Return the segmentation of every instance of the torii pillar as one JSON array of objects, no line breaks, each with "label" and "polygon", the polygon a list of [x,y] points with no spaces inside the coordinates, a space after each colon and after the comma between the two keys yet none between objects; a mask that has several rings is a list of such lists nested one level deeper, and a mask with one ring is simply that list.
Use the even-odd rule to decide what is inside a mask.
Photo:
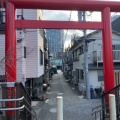
[{"label": "torii pillar", "polygon": [[105,89],[104,91],[106,92],[115,87],[114,84],[114,73],[113,60],[112,45],[112,35],[111,20],[111,16],[110,9],[111,8],[107,7],[103,9],[102,14],[102,18],[103,28],[102,32],[103,40],[102,38],[103,48],[103,59],[104,75],[104,89]]},{"label": "torii pillar", "polygon": [[[13,4],[8,2],[7,1],[6,8],[6,33],[5,38],[6,36],[5,41],[5,82],[15,82],[16,80],[16,35],[15,20],[15,8]],[[6,95],[7,95],[8,98],[12,98],[16,97],[16,89],[14,88],[8,88],[7,91],[8,91]],[[16,112],[14,111],[8,111],[7,114],[7,120],[11,119],[14,120],[13,116],[15,115],[12,115]],[[15,106],[13,102],[8,102],[7,105],[8,108],[14,107]]]}]

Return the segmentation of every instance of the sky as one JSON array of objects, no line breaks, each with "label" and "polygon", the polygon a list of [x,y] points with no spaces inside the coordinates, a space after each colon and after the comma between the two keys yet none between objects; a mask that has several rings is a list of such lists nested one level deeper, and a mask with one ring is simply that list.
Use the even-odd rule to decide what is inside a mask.
[{"label": "sky", "polygon": [[[70,15],[71,11],[63,11],[55,10],[57,11],[53,10],[44,10],[42,11],[43,13],[43,19],[46,20],[52,20],[65,21],[69,21],[69,18],[72,22],[73,21],[78,21],[78,12],[76,11],[72,11],[71,18],[71,20],[70,17]],[[64,43],[65,48],[69,46],[70,45],[71,35],[75,34],[78,35],[82,36],[83,34],[83,32],[79,30],[64,30],[64,33],[66,37],[63,38],[65,38],[64,41],[65,45]],[[90,11],[86,12],[86,20],[89,21],[101,21],[101,13],[99,12],[88,12]],[[116,13],[111,13],[114,14]],[[67,32],[67,37],[66,35]]]}]

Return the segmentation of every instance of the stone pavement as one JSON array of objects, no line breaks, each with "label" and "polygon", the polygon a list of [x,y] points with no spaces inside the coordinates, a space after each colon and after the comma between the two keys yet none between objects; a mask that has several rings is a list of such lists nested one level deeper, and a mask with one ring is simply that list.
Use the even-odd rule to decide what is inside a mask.
[{"label": "stone pavement", "polygon": [[33,107],[37,113],[37,116],[38,120],[56,120],[56,97],[59,96],[63,96],[63,110],[64,120],[94,120],[94,118],[91,114],[92,112],[92,108],[96,107],[101,104],[100,100],[96,99],[92,100],[87,100],[82,98],[80,95],[76,93],[74,89],[71,88],[68,83],[66,83],[61,71],[58,71],[58,74],[55,74],[52,81],[51,82],[50,88],[47,93],[46,96],[50,98],[45,101],[46,102],[41,101],[37,101],[32,103]]}]

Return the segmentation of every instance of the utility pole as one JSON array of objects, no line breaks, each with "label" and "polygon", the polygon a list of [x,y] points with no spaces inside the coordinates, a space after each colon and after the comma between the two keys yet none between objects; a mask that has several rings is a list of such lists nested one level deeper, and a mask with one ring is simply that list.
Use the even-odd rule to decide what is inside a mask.
[{"label": "utility pole", "polygon": [[[89,101],[90,97],[90,90],[89,79],[88,75],[89,77],[88,66],[88,60],[87,47],[87,43],[86,39],[87,41],[86,36],[86,29],[83,30],[84,38],[84,74],[86,89],[86,97]],[[86,21],[85,11],[83,11],[83,21]]]}]

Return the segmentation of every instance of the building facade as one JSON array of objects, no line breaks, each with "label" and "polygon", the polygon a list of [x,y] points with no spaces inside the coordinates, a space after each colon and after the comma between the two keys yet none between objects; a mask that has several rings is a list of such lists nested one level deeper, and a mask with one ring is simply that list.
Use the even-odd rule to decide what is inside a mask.
[{"label": "building facade", "polygon": [[[87,36],[87,48],[88,72],[89,88],[91,87],[94,89],[98,88],[102,88],[104,91],[104,75],[103,66],[102,41],[102,34],[100,30],[98,30],[86,35]],[[65,58],[66,60],[65,65],[66,69],[65,71],[68,81],[72,83],[78,90],[82,92],[85,91],[86,84],[84,83],[86,82],[85,77],[85,72],[84,64],[85,66],[84,57],[84,37],[80,37],[82,38],[79,38],[78,42],[74,42],[76,43],[71,47],[69,51],[66,52],[66,56]],[[120,34],[117,32],[113,31],[112,34],[112,38],[113,46],[112,44],[113,50],[113,57],[114,67],[114,71],[119,71],[120,69],[120,64],[119,66],[120,60]],[[72,52],[72,54],[71,54],[72,58],[72,63],[73,64],[69,64],[70,60],[71,57],[67,56],[70,54],[67,54]],[[72,77],[70,77],[70,74],[72,74]],[[71,66],[72,65],[72,68]]]},{"label": "building facade", "polygon": [[[26,87],[31,96],[32,96],[32,91],[36,91],[35,95],[39,95],[43,90],[44,70],[45,72],[44,65],[44,45],[45,33],[43,29],[17,29],[16,34],[17,32],[16,42],[17,40],[17,47],[16,45],[17,53],[17,60],[16,58],[17,64],[17,77],[16,81],[18,82],[22,82]],[[43,19],[42,18],[42,14],[41,10],[37,10],[29,9],[31,10],[23,9],[18,9],[17,12],[16,18],[19,19],[39,20]],[[0,69],[0,75],[5,75],[4,60],[5,62],[4,56],[5,58],[5,36],[4,34],[0,34],[0,53],[3,53],[1,54],[0,55],[0,63],[2,67]]]},{"label": "building facade", "polygon": [[56,57],[58,52],[63,52],[63,46],[64,32],[63,30],[51,29],[47,30],[46,31],[46,37],[48,41],[49,52],[53,54],[53,58],[55,58]]}]

